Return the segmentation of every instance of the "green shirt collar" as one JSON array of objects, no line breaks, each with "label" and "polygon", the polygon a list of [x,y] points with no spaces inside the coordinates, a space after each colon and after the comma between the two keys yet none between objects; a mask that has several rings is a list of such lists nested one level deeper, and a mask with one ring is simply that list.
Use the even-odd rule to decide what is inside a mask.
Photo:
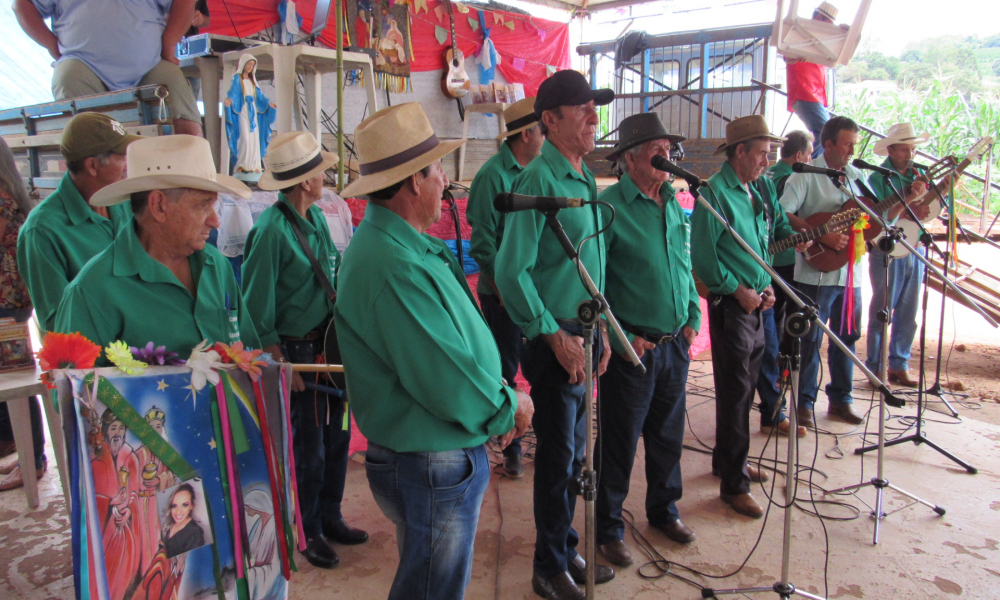
[{"label": "green shirt collar", "polygon": [[772,179],[779,179],[793,173],[792,166],[782,160],[780,160],[769,169]]},{"label": "green shirt collar", "polygon": [[89,220],[99,223],[108,220],[98,214],[90,207],[82,196],[72,180],[68,171],[63,177],[56,192],[56,196],[61,203],[72,225],[78,225],[83,222]]},{"label": "green shirt collar", "polygon": [[415,253],[422,258],[429,252],[440,254],[446,247],[433,244],[422,234],[418,233],[415,228],[394,212],[373,202],[369,202],[365,214],[364,219],[387,234],[402,246]]},{"label": "green shirt collar", "polygon": [[512,172],[515,174],[519,173],[524,169],[516,159],[512,152],[508,143],[505,142],[500,145],[499,153],[501,157],[502,166],[508,171]]},{"label": "green shirt collar", "polygon": [[[316,228],[312,222],[308,219],[304,219],[298,212],[296,208],[292,205],[287,197],[283,193],[279,192],[278,201],[283,203],[292,209],[292,213],[299,227],[305,235],[310,235],[316,232]],[[312,212],[314,208],[321,213],[320,209],[313,204],[307,210],[307,214]]]},{"label": "green shirt collar", "polygon": [[[543,144],[541,152],[541,158],[545,160],[556,179],[559,180],[564,179],[567,175],[588,183],[590,182],[585,175],[575,170],[569,162],[559,151],[553,144],[546,140]],[[589,173],[588,168],[583,164],[584,173]]]},{"label": "green shirt collar", "polygon": [[[630,203],[639,198],[643,198],[652,201],[654,200],[645,195],[637,186],[631,178],[629,173],[624,174],[619,182],[619,188],[621,195],[626,203]],[[669,188],[670,184],[665,182],[661,185],[660,192],[661,199],[665,202],[673,197]]]},{"label": "green shirt collar", "polygon": [[750,187],[742,184],[734,170],[728,162],[723,163],[719,174],[722,181],[726,186],[735,189],[739,189],[746,190]]},{"label": "green shirt collar", "polygon": [[[114,255],[112,271],[114,276],[137,276],[142,280],[149,283],[168,283],[176,285],[186,290],[170,270],[166,266],[152,258],[147,252],[138,239],[135,227],[136,223],[133,218],[121,231],[112,244],[112,251]],[[198,251],[194,253],[189,259],[194,274],[200,273],[202,265],[215,263],[208,253]]]}]

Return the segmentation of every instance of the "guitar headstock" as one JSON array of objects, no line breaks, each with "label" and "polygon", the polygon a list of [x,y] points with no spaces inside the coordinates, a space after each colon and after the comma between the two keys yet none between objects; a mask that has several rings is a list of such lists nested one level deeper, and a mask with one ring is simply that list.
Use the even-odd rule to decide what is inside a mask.
[{"label": "guitar headstock", "polygon": [[932,181],[938,180],[945,176],[958,167],[958,160],[953,156],[946,156],[929,166],[926,176]]},{"label": "guitar headstock", "polygon": [[862,213],[861,209],[854,208],[834,215],[827,223],[827,228],[830,233],[839,232],[852,226],[860,217]]},{"label": "guitar headstock", "polygon": [[992,145],[994,141],[993,137],[989,136],[984,136],[977,141],[970,149],[965,159],[972,162],[978,161]]}]

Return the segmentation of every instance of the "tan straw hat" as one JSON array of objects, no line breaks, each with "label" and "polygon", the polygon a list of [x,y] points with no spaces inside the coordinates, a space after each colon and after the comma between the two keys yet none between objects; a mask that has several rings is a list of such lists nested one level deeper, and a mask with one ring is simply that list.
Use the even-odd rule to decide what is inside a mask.
[{"label": "tan straw hat", "polygon": [[917,135],[911,123],[906,122],[893,125],[885,138],[877,141],[874,146],[873,151],[876,155],[883,156],[888,156],[888,146],[896,144],[902,144],[923,145],[929,142],[931,134],[927,133]]},{"label": "tan straw hat", "polygon": [[817,7],[814,12],[819,14],[828,18],[832,21],[835,21],[837,17],[839,11],[835,6],[828,2],[823,1]]},{"label": "tan straw hat", "polygon": [[538,122],[538,118],[534,112],[535,97],[520,100],[509,106],[503,113],[503,115],[506,127],[506,131],[495,138],[499,140],[521,132],[531,127]]},{"label": "tan straw hat", "polygon": [[751,115],[731,120],[726,127],[726,142],[719,146],[713,154],[714,157],[723,154],[727,148],[751,139],[761,137],[767,138],[774,143],[783,143],[786,139],[770,134],[765,118],[760,115]]},{"label": "tan straw hat", "polygon": [[262,189],[271,191],[288,188],[313,177],[336,165],[339,161],[337,156],[329,152],[322,151],[320,144],[311,133],[299,131],[281,134],[273,138],[263,159],[265,170],[257,185]]},{"label": "tan straw hat", "polygon": [[420,104],[415,102],[401,104],[382,109],[363,121],[355,130],[355,144],[358,154],[361,177],[346,187],[341,194],[345,198],[361,196],[390,186],[401,181],[463,145],[466,140],[441,141],[435,134]]},{"label": "tan straw hat", "polygon": [[130,144],[127,149],[128,175],[127,179],[109,185],[96,192],[89,202],[94,206],[110,206],[128,200],[131,193],[176,188],[188,188],[206,191],[235,194],[245,199],[251,198],[251,191],[247,186],[233,177],[215,172],[214,161],[209,144],[206,139],[189,135],[171,135],[144,138]]}]

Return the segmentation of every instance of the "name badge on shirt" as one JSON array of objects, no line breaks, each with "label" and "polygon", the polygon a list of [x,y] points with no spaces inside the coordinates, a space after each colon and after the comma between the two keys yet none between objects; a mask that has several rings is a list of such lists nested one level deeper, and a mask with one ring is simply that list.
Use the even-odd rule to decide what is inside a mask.
[{"label": "name badge on shirt", "polygon": [[240,340],[239,324],[238,319],[238,313],[237,309],[231,309],[227,311],[228,313],[229,326],[231,330],[229,334],[230,344]]}]

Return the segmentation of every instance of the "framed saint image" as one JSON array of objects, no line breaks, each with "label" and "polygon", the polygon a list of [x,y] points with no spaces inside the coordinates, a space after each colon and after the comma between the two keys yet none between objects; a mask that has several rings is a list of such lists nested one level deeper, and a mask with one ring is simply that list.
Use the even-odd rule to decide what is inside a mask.
[{"label": "framed saint image", "polygon": [[167,558],[172,558],[195,549],[212,543],[213,539],[208,517],[204,493],[200,479],[195,478],[158,493],[157,497],[162,535],[161,540]]}]

